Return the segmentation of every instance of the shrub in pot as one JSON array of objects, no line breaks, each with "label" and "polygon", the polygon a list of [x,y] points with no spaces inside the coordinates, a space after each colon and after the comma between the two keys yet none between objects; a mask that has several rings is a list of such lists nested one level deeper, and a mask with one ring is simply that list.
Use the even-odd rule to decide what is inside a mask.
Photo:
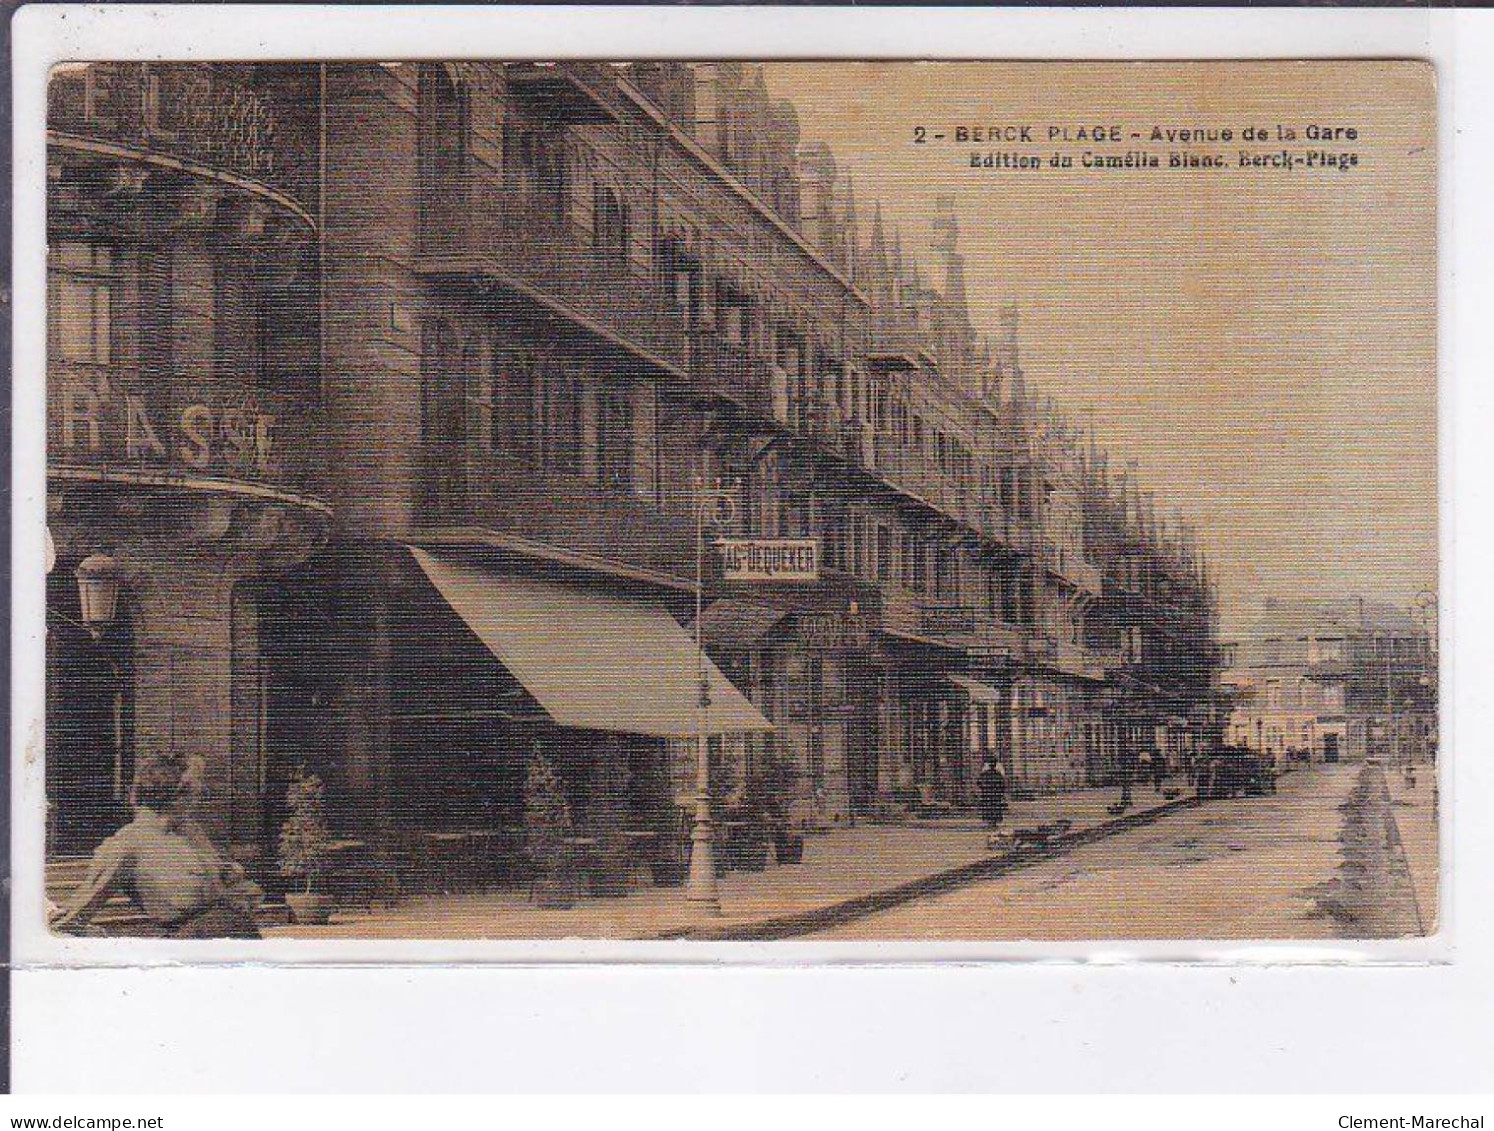
[{"label": "shrub in pot", "polygon": [[325,787],[318,775],[306,773],[304,767],[297,770],[287,790],[288,817],[281,828],[277,844],[279,870],[282,875],[302,879],[305,887],[299,892],[288,892],[285,898],[293,920],[299,924],[326,924],[334,906],[330,895],[316,891],[316,885],[331,856],[331,838],[325,815]]},{"label": "shrub in pot", "polygon": [[534,871],[532,896],[541,907],[563,908],[572,906],[577,898],[577,858],[566,840],[574,835],[573,820],[558,777],[548,760],[537,754],[530,762],[526,776],[524,795],[524,838],[526,855]]}]

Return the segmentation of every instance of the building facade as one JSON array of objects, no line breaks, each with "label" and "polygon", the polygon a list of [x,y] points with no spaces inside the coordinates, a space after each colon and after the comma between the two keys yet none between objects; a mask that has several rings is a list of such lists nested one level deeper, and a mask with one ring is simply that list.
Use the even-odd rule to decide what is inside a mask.
[{"label": "building facade", "polygon": [[[987,334],[969,311],[953,205],[934,201],[932,246],[914,256],[821,145],[801,139],[796,114],[749,64],[428,64],[215,67],[93,64],[54,80],[50,139],[49,525],[57,544],[48,762],[59,855],[84,849],[117,819],[133,750],[165,745],[206,755],[221,826],[246,861],[267,859],[288,775],[305,764],[326,778],[335,823],[416,885],[423,836],[523,828],[525,766],[540,756],[556,766],[577,825],[604,832],[648,827],[693,789],[696,731],[707,733],[721,806],[737,805],[765,781],[828,821],[967,808],[982,759],[1001,759],[1019,791],[1059,790],[1108,780],[1126,748],[1159,742],[1177,765],[1212,738],[1217,653],[1213,589],[1192,545],[1162,529],[1022,374],[1015,309]],[[726,497],[705,536],[817,539],[821,566],[814,584],[728,583],[697,537],[705,491]],[[78,606],[83,560],[112,569],[120,608],[102,632]],[[691,639],[699,567],[708,706],[699,708]]]},{"label": "building facade", "polygon": [[1358,598],[1335,601],[1266,601],[1260,617],[1236,647],[1236,657],[1221,679],[1234,703],[1228,730],[1232,742],[1269,753],[1281,763],[1296,758],[1318,762],[1361,761],[1369,757],[1394,765],[1434,761],[1437,747],[1437,666],[1434,636],[1425,620],[1415,613]]}]

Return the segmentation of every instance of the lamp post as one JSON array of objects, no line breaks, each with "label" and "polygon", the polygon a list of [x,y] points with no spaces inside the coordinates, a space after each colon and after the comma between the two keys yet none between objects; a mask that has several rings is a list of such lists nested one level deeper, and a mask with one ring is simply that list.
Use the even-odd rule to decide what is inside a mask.
[{"label": "lamp post", "polygon": [[696,719],[697,775],[694,817],[691,836],[692,846],[686,898],[708,915],[719,915],[721,911],[714,861],[714,829],[711,811],[709,745],[707,730],[710,690],[707,661],[703,644],[703,585],[706,523],[720,528],[731,523],[735,515],[734,490],[717,485],[707,489],[703,477],[696,478],[695,521],[695,639],[698,687]]},{"label": "lamp post", "polygon": [[1439,663],[1438,628],[1438,597],[1432,590],[1423,590],[1417,594],[1414,605],[1421,618],[1426,648],[1422,673],[1418,679],[1418,686],[1423,689],[1421,696],[1421,706],[1426,706],[1426,698],[1430,698],[1431,723],[1428,736],[1430,741],[1423,744],[1427,760],[1434,763],[1436,757],[1437,725],[1440,709],[1438,686]]}]

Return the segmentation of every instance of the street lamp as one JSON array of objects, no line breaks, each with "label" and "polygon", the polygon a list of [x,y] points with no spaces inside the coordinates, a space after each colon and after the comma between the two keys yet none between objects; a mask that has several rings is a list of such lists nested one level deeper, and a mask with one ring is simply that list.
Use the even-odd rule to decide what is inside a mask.
[{"label": "street lamp", "polygon": [[714,831],[711,811],[709,745],[706,725],[710,701],[709,671],[703,643],[703,585],[706,523],[722,528],[732,522],[736,514],[735,489],[719,486],[707,490],[703,478],[697,476],[695,508],[696,565],[695,576],[695,636],[698,688],[696,719],[697,777],[690,866],[686,894],[687,901],[697,904],[706,915],[719,915],[721,911],[714,861]]}]

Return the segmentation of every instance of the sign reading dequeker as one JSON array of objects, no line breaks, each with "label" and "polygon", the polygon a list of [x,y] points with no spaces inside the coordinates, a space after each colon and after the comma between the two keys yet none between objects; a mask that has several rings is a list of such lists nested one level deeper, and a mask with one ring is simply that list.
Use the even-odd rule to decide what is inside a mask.
[{"label": "sign reading dequeker", "polygon": [[724,581],[797,583],[813,583],[819,580],[819,540],[812,538],[773,539],[722,539],[717,542],[722,559]]}]

